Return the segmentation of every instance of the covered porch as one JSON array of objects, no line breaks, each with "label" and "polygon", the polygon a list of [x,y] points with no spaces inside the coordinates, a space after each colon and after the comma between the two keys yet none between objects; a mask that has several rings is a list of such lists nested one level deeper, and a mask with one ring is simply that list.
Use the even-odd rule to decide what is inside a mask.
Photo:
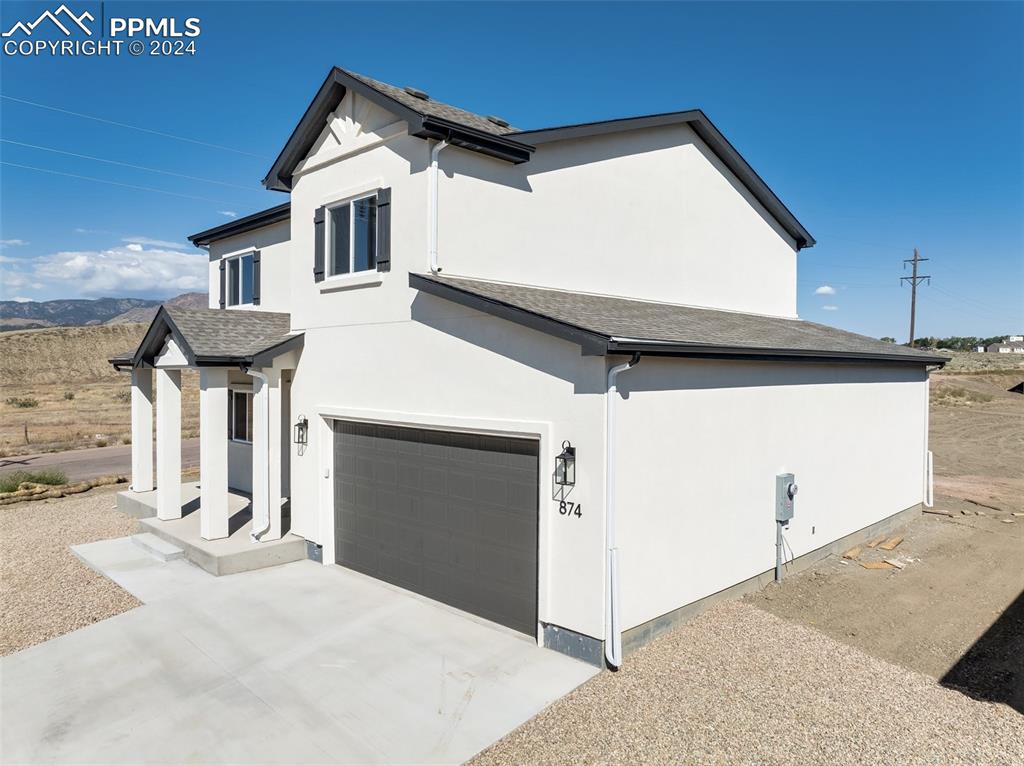
[{"label": "covered porch", "polygon": [[[289,487],[291,440],[290,383],[302,346],[302,335],[289,333],[290,315],[268,312],[161,307],[137,351],[110,360],[116,368],[131,371],[132,469],[130,490],[118,497],[119,508],[140,518],[149,532],[182,548],[191,559],[216,575],[254,567],[237,568],[238,561],[280,563],[305,557],[305,541],[289,534]],[[181,370],[198,368],[200,380],[200,481],[181,482]],[[257,549],[265,549],[261,555],[249,555]],[[279,555],[268,555],[270,546]]]}]

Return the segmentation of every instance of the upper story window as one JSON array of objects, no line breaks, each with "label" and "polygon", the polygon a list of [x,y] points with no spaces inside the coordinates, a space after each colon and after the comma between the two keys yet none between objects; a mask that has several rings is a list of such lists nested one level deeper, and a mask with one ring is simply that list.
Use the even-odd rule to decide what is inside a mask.
[{"label": "upper story window", "polygon": [[221,308],[241,306],[260,306],[261,263],[260,249],[239,255],[221,258],[219,272],[219,304]]},{"label": "upper story window", "polygon": [[[327,278],[361,274],[357,279],[345,280],[343,284],[370,283],[370,271],[389,272],[391,265],[391,188],[379,188],[374,192],[318,207],[313,216],[314,231],[313,276],[315,282],[322,282]],[[322,290],[330,290],[329,285]]]},{"label": "upper story window", "polygon": [[328,229],[329,277],[377,269],[377,195],[375,194],[328,207]]}]

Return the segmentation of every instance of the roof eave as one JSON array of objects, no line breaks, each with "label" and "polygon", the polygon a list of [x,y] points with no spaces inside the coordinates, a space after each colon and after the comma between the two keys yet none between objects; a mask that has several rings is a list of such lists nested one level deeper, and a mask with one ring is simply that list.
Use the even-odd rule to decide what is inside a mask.
[{"label": "roof eave", "polygon": [[528,161],[534,147],[510,138],[489,134],[436,117],[422,114],[381,92],[344,70],[333,67],[262,182],[268,190],[290,191],[292,186],[292,173],[323,130],[327,118],[337,107],[349,89],[393,113],[410,126],[410,134],[422,138],[446,138],[453,144],[516,164]]},{"label": "roof eave", "polygon": [[188,240],[197,247],[205,247],[214,242],[251,231],[290,219],[290,201],[282,204],[206,230],[189,236]]},{"label": "roof eave", "polygon": [[743,360],[819,362],[836,363],[869,363],[874,362],[907,364],[917,366],[944,366],[949,360],[945,357],[929,355],[891,354],[867,352],[847,352],[827,350],[810,350],[786,348],[754,347],[669,343],[654,340],[634,339],[609,339],[607,353],[627,354],[638,353],[663,356]]},{"label": "roof eave", "polygon": [[681,124],[689,124],[701,139],[777,221],[794,240],[798,249],[813,247],[817,242],[809,232],[711,121],[701,109],[689,110],[617,119],[530,131],[521,131],[510,135],[528,140],[535,145],[555,141],[575,139],[611,133]]}]

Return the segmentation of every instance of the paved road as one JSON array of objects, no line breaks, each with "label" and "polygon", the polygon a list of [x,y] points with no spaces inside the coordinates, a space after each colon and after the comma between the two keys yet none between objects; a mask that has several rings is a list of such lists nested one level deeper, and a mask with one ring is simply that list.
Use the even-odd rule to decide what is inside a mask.
[{"label": "paved road", "polygon": [[[0,459],[0,476],[17,470],[58,469],[65,472],[70,483],[105,475],[122,475],[129,476],[131,471],[131,445],[91,448],[33,455],[13,456]],[[199,438],[182,440],[182,469],[199,467]]]}]

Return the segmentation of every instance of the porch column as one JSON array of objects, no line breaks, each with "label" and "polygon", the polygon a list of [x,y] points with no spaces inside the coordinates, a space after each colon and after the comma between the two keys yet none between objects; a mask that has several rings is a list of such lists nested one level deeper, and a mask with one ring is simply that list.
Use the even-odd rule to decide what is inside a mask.
[{"label": "porch column", "polygon": [[130,489],[135,492],[147,492],[153,490],[153,435],[152,431],[153,407],[153,377],[151,368],[135,367],[131,373],[131,482]]},{"label": "porch column", "polygon": [[[261,541],[281,539],[282,533],[281,502],[281,370],[265,368],[260,371],[267,375],[268,381],[266,385],[258,378],[254,378],[253,488],[253,504],[254,532],[259,532],[260,520],[268,518],[269,510],[269,530],[260,537]],[[269,422],[264,421],[269,403]],[[269,481],[265,478],[269,469]],[[269,483],[269,496],[266,490]]]},{"label": "porch column", "polygon": [[228,483],[228,436],[227,429],[228,407],[228,370],[224,368],[200,368],[200,531],[203,538],[209,540],[227,537],[229,533]]},{"label": "porch column", "polygon": [[162,520],[178,519],[182,516],[181,492],[181,370],[156,368],[157,396],[157,517]]}]

